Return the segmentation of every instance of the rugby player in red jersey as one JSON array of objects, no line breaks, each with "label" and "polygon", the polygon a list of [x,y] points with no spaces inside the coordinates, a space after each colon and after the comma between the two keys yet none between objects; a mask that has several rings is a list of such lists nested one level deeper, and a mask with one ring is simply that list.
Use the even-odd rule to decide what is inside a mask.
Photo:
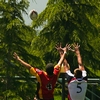
[{"label": "rugby player in red jersey", "polygon": [[14,53],[14,55],[13,55],[16,60],[18,61],[24,66],[28,69],[29,69],[30,73],[35,76],[36,76],[37,80],[39,83],[38,95],[38,99],[36,100],[54,100],[54,94],[53,96],[55,86],[56,84],[56,82],[59,76],[60,72],[60,67],[64,59],[64,57],[66,53],[67,49],[68,51],[69,46],[67,43],[66,46],[63,48],[60,49],[64,52],[63,53],[58,63],[56,63],[58,64],[54,66],[52,63],[48,63],[46,67],[46,71],[41,70],[33,66],[32,66],[21,59],[17,54],[18,53]]}]

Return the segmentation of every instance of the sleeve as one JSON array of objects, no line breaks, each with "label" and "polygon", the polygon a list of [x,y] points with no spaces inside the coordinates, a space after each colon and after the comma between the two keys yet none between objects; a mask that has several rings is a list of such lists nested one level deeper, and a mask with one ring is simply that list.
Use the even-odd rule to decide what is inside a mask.
[{"label": "sleeve", "polygon": [[60,73],[60,69],[61,70],[59,65],[55,65],[54,70],[54,74],[56,74],[56,75]]},{"label": "sleeve", "polygon": [[74,74],[72,74],[70,70],[67,70],[65,76],[67,78],[68,84],[74,76]]},{"label": "sleeve", "polygon": [[87,81],[87,73],[84,69],[82,72],[83,79]]},{"label": "sleeve", "polygon": [[40,82],[40,74],[44,72],[43,71],[38,69],[39,68],[35,68],[31,67],[30,69],[30,73],[35,76],[36,76],[38,82]]},{"label": "sleeve", "polygon": [[67,70],[66,73],[70,76],[74,77],[74,73],[73,75],[70,70]]},{"label": "sleeve", "polygon": [[36,68],[31,67],[30,69],[30,73],[35,76],[36,76],[37,72],[36,74]]},{"label": "sleeve", "polygon": [[85,77],[87,77],[87,73],[84,69],[82,72],[82,76]]}]

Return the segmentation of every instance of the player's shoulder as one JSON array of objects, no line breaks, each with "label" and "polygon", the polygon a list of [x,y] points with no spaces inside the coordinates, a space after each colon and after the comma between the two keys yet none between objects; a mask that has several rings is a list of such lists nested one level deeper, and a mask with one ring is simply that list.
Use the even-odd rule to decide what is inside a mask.
[{"label": "player's shoulder", "polygon": [[87,71],[86,70],[82,70],[82,75],[83,77],[87,77]]},{"label": "player's shoulder", "polygon": [[42,72],[42,70],[41,70],[37,68],[36,67],[36,72]]},{"label": "player's shoulder", "polygon": [[59,69],[60,67],[60,65],[56,64],[54,67],[54,69]]},{"label": "player's shoulder", "polygon": [[34,68],[34,71],[35,69],[36,73],[41,74],[44,72],[42,70],[38,68]]}]

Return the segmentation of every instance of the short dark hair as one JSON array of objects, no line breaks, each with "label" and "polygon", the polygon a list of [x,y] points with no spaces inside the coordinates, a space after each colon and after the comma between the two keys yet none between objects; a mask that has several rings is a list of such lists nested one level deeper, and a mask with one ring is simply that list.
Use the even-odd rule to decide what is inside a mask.
[{"label": "short dark hair", "polygon": [[46,71],[48,75],[53,75],[54,67],[55,66],[51,63],[48,63],[46,66]]},{"label": "short dark hair", "polygon": [[74,76],[77,78],[82,78],[82,71],[78,68],[77,67],[74,71]]}]

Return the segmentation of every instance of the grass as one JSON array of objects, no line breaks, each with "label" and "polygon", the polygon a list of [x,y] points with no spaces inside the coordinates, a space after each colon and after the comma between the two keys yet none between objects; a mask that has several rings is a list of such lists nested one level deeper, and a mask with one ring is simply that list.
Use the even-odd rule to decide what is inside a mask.
[{"label": "grass", "polygon": [[[54,100],[62,100],[62,96],[59,95],[55,95],[54,98]],[[64,100],[69,100],[67,98]]]}]

